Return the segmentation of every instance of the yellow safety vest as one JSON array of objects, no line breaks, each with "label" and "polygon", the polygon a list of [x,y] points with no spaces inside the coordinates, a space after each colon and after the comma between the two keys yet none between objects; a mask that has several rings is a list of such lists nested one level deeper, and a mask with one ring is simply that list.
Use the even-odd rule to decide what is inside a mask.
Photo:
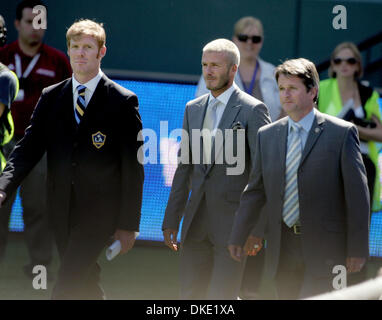
[{"label": "yellow safety vest", "polygon": [[[14,133],[14,124],[11,112],[8,112],[7,119],[9,123],[10,129],[11,127],[11,132],[8,132],[8,130],[4,130],[4,137],[3,141],[0,142],[0,145],[3,146],[8,143],[10,142],[13,137]],[[1,173],[5,167],[6,163],[6,159],[2,153],[0,151]],[[14,76],[16,79],[16,89],[14,99],[17,97],[19,89],[19,82],[16,74],[11,70],[9,70]]]}]

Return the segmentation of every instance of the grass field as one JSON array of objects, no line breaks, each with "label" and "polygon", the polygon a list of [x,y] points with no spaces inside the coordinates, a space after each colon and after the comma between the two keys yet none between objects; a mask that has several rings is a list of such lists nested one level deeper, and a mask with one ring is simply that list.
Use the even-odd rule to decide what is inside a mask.
[{"label": "grass field", "polygon": [[[128,254],[116,257],[113,261],[107,261],[104,252],[98,261],[102,269],[101,281],[108,300],[178,300],[179,284],[178,254],[171,251],[166,247],[159,245],[151,246],[138,243]],[[32,281],[23,272],[23,266],[29,262],[27,250],[22,233],[10,233],[5,259],[0,265],[0,300],[49,300],[54,282],[48,282],[46,290],[33,290]],[[382,264],[382,260],[369,261],[367,275],[369,279],[374,278]],[[59,263],[58,254],[55,252],[51,270],[56,273]]]},{"label": "grass field", "polygon": [[[98,261],[102,269],[101,278],[102,285],[106,293],[107,299],[118,300],[172,300],[178,298],[178,254],[171,252],[168,248],[160,246],[147,246],[137,245],[128,254],[116,257],[113,261],[107,261],[103,253]],[[46,291],[42,289],[38,290],[33,289],[32,280],[27,278],[23,271],[23,266],[29,262],[27,251],[22,234],[16,233],[11,233],[9,237],[9,242],[4,260],[0,265],[0,300],[45,300],[49,299],[54,282],[48,282]],[[57,252],[55,254],[51,269],[55,273],[58,269],[59,261]]]}]

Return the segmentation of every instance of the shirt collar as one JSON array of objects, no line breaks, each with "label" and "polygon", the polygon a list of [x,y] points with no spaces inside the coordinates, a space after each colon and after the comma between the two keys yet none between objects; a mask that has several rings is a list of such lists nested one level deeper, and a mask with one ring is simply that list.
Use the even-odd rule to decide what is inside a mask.
[{"label": "shirt collar", "polygon": [[299,121],[298,122],[294,122],[289,116],[288,119],[288,133],[290,132],[292,123],[297,123],[307,132],[309,132],[313,123],[316,113],[316,111],[314,107],[306,116]]},{"label": "shirt collar", "polygon": [[210,91],[209,96],[209,104],[213,102],[215,99],[224,104],[224,106],[226,106],[233,92],[237,87],[238,86],[234,83],[233,82],[232,86],[225,91],[216,98],[214,98]]},{"label": "shirt collar", "polygon": [[73,73],[72,77],[73,89],[73,94],[76,90],[78,85],[82,85],[84,86],[92,92],[94,92],[97,86],[99,81],[101,78],[103,74],[102,70],[100,69],[97,75],[93,78],[87,82],[83,84],[79,83],[75,78]]}]

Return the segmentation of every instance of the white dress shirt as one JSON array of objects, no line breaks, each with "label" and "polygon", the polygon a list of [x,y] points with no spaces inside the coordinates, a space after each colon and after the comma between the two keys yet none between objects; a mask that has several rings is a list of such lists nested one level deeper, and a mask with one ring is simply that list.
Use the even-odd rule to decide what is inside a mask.
[{"label": "white dress shirt", "polygon": [[216,100],[220,101],[217,105],[216,114],[216,123],[215,127],[212,132],[212,135],[215,136],[216,131],[218,127],[223,114],[227,104],[233,92],[237,86],[234,82],[233,85],[228,89],[221,94],[216,98],[210,93],[209,94],[208,105],[212,104]]},{"label": "white dress shirt", "polygon": [[85,94],[85,100],[86,106],[87,106],[99,82],[103,74],[103,73],[100,69],[98,74],[93,78],[87,82],[83,84],[79,83],[75,78],[74,74],[72,75],[72,79],[73,105],[75,109],[75,107],[77,102],[78,94],[77,88],[80,84],[86,87]]}]

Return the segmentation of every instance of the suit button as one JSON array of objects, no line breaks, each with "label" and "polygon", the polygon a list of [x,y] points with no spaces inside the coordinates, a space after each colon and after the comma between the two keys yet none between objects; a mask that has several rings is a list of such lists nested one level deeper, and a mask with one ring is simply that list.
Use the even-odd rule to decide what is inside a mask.
[{"label": "suit button", "polygon": [[72,166],[74,167],[78,164],[76,162],[72,162]]},{"label": "suit button", "polygon": [[78,146],[78,142],[74,142],[73,145],[74,148],[77,148]]},{"label": "suit button", "polygon": [[72,179],[71,183],[72,187],[74,185],[74,181]]}]

